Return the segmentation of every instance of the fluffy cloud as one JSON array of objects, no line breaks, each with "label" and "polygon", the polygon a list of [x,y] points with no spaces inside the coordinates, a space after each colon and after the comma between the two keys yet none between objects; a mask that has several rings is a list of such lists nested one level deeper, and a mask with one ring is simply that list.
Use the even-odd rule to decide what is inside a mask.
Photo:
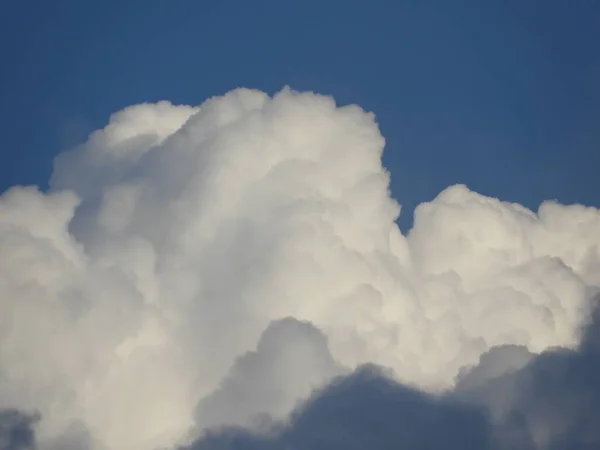
[{"label": "fluffy cloud", "polygon": [[345,370],[335,363],[329,351],[326,337],[311,324],[300,322],[292,318],[286,318],[271,323],[260,337],[256,351],[249,352],[236,360],[219,388],[200,402],[196,412],[196,421],[201,429],[225,425],[258,426],[269,423],[271,419],[268,415],[283,417],[293,408],[299,399],[303,399]]},{"label": "fluffy cloud", "polygon": [[0,406],[41,412],[37,433],[42,450],[63,442],[99,450],[146,450],[185,443],[192,433],[209,425],[252,425],[257,417],[283,418],[298,400],[336,374],[370,363],[389,367],[406,395],[426,399],[452,387],[461,368],[478,364],[482,354],[494,357],[480,363],[479,383],[506,366],[517,371],[538,353],[557,345],[571,350],[580,343],[580,327],[590,313],[591,299],[600,285],[600,212],[593,208],[544,202],[537,212],[472,192],[465,186],[452,186],[416,209],[413,229],[404,237],[395,223],[401,208],[389,194],[389,173],[380,165],[384,142],[373,116],[356,106],[338,107],[331,98],[285,89],[272,98],[259,91],[239,89],[192,107],[161,103],[132,106],[112,116],[106,128],[94,132],[86,143],[57,157],[48,193],[32,187],[14,187],[0,196]]},{"label": "fluffy cloud", "polygon": [[361,449],[370,448],[380,450],[404,448],[419,450],[447,449],[498,450],[553,450],[594,449],[600,447],[600,431],[597,426],[600,413],[600,311],[597,311],[583,338],[582,344],[576,350],[554,349],[533,356],[524,347],[508,346],[494,348],[480,358],[479,363],[460,377],[456,387],[442,395],[433,395],[399,384],[376,367],[361,367],[351,374],[337,378],[296,410],[285,422],[259,433],[241,428],[209,429],[200,439],[180,450],[267,450],[283,448],[324,450]]}]

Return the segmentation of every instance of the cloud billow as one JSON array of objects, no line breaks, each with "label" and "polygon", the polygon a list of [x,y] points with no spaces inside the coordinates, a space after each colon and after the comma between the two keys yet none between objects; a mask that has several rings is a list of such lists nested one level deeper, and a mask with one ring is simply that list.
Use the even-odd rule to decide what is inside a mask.
[{"label": "cloud billow", "polygon": [[330,386],[317,394],[307,404],[293,414],[291,422],[270,436],[250,433],[244,430],[233,428],[208,433],[201,439],[186,449],[191,450],[262,450],[284,448],[326,450],[370,448],[380,450],[411,448],[419,450],[444,448],[453,449],[480,450],[487,447],[489,429],[483,411],[474,406],[444,398],[437,398],[402,385],[390,379],[376,367],[363,366],[350,375],[334,380]]},{"label": "cloud billow", "polygon": [[[535,211],[477,193],[461,185],[451,186],[415,210],[414,227],[404,236],[396,224],[401,208],[388,192],[390,175],[380,162],[385,142],[373,115],[356,106],[337,106],[333,98],[285,89],[271,97],[259,91],[240,88],[196,106],[174,105],[166,101],[131,106],[112,115],[106,127],[91,134],[85,143],[57,156],[48,193],[33,186],[15,186],[0,195],[0,407],[42,414],[35,430],[40,449],[61,445],[99,450],[149,450],[203,442],[205,433],[221,440],[223,427],[237,426],[236,438],[259,447],[281,441],[315,445],[309,433],[339,401],[362,408],[382,401],[382,409],[406,416],[407,429],[397,425],[389,431],[402,443],[420,439],[419,424],[436,425],[449,444],[497,445],[500,434],[543,448],[580,437],[582,446],[597,439],[587,423],[597,405],[560,397],[558,385],[581,385],[577,398],[592,395],[592,338],[580,338],[600,283],[600,212],[596,208],[546,201]],[[383,445],[350,410],[335,423],[365,445]],[[572,423],[536,409],[542,398],[572,409]],[[565,368],[555,382],[532,384],[548,366]],[[455,433],[443,432],[445,420],[453,420]],[[426,435],[422,445],[436,445],[435,435]],[[371,418],[392,426],[377,410]],[[390,369],[384,378],[373,367]],[[410,403],[414,415],[403,410]]]},{"label": "cloud billow", "polygon": [[409,448],[417,450],[451,449],[496,450],[591,450],[600,447],[600,431],[597,426],[600,415],[600,314],[596,313],[593,321],[586,329],[579,349],[554,349],[524,358],[526,349],[493,347],[475,366],[464,372],[455,388],[440,395],[434,395],[397,383],[380,368],[366,365],[357,369],[351,374],[339,377],[303,404],[283,423],[268,432],[259,432],[233,427],[210,430],[184,450],[266,450],[282,448],[325,450],[373,448],[379,450]]}]

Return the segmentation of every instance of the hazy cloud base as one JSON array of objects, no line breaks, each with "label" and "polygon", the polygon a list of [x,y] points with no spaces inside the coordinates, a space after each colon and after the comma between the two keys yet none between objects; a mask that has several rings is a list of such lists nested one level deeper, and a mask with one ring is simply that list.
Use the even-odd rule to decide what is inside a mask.
[{"label": "hazy cloud base", "polygon": [[565,450],[598,448],[600,444],[600,382],[600,314],[596,313],[594,320],[586,330],[581,346],[576,350],[559,349],[549,350],[539,355],[529,355],[529,361],[509,367],[506,360],[516,361],[515,355],[528,353],[524,347],[496,347],[483,356],[478,365],[463,374],[456,388],[441,395],[433,395],[399,384],[377,367],[363,366],[349,375],[339,377],[298,408],[286,422],[271,426],[267,431],[257,432],[236,428],[209,430],[200,439],[188,446],[186,450],[260,450],[288,448],[292,449],[333,450],[370,448],[379,450],[409,448],[417,450],[450,449],[534,450],[539,449]]},{"label": "hazy cloud base", "polygon": [[464,186],[452,186],[416,209],[413,229],[404,237],[395,223],[401,208],[389,195],[389,175],[380,164],[384,143],[373,116],[356,106],[338,107],[331,98],[285,89],[272,98],[261,92],[241,88],[193,107],[159,103],[132,106],[112,116],[107,127],[92,133],[85,144],[58,156],[47,194],[33,187],[14,187],[0,196],[0,406],[8,411],[0,424],[5,448],[14,448],[12,430],[32,430],[33,422],[10,422],[35,410],[42,416],[35,428],[39,449],[145,450],[186,445],[196,449],[335,448],[492,448],[543,449],[590,448],[600,440],[592,425],[598,418],[597,326],[590,326],[582,341],[581,328],[589,322],[600,283],[600,212],[595,208],[545,201],[536,212],[473,192]]}]

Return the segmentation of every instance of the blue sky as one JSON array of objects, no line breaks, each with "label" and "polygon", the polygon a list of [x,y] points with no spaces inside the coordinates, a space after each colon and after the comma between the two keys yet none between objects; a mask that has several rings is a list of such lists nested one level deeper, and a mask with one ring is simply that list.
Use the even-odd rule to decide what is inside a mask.
[{"label": "blue sky", "polygon": [[195,104],[241,85],[273,93],[284,86],[333,95],[340,104],[355,103],[376,114],[387,143],[384,161],[392,173],[392,193],[407,209],[401,223],[407,227],[413,205],[432,198],[447,185],[465,183],[479,192],[535,207],[545,198],[600,206],[600,179],[597,175],[600,150],[600,2],[552,0],[484,2],[476,1],[395,1],[373,0],[236,1],[148,0],[141,1],[9,0],[0,3],[0,55],[2,62],[0,90],[0,124],[1,144],[0,191],[15,184],[46,184],[54,154],[85,139],[87,133],[103,125],[111,113],[134,103],[167,99],[179,103]]}]

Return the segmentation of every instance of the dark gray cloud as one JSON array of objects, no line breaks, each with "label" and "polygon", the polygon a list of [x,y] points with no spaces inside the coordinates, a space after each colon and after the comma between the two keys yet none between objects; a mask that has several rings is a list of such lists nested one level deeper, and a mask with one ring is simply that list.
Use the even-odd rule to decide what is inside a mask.
[{"label": "dark gray cloud", "polygon": [[341,450],[366,449],[389,450],[401,448],[431,450],[441,448],[471,449],[476,450],[487,448],[489,440],[490,431],[484,409],[446,397],[437,398],[394,382],[384,373],[383,369],[369,365],[360,368],[348,376],[339,377],[325,389],[316,394],[310,401],[293,413],[289,423],[262,435],[254,434],[240,428],[229,428],[206,433],[204,437],[190,446],[187,450],[253,450],[282,449]]},{"label": "dark gray cloud", "polygon": [[38,412],[32,413],[28,413],[15,409],[0,409],[0,450],[88,450],[92,448],[92,439],[86,427],[81,423],[75,422],[68,427],[64,433],[57,437],[38,444],[36,437],[36,426],[43,417]]},{"label": "dark gray cloud", "polygon": [[34,427],[39,419],[39,415],[35,414],[29,414],[13,409],[0,409],[0,450],[29,450],[35,448],[35,432]]},{"label": "dark gray cloud", "polygon": [[[535,443],[537,448],[553,450],[600,449],[600,310],[596,308],[589,325],[584,331],[580,348],[576,350],[554,349],[531,358],[530,362],[519,369],[496,374],[483,381],[481,375],[482,369],[503,354],[507,349],[493,349],[481,358],[480,364],[460,380],[456,389],[456,395],[484,405],[489,408],[496,427],[502,426],[507,430],[510,423],[520,423],[519,433],[527,433],[530,441]],[[527,350],[520,349],[522,360]],[[517,350],[512,348],[513,358]]]}]

